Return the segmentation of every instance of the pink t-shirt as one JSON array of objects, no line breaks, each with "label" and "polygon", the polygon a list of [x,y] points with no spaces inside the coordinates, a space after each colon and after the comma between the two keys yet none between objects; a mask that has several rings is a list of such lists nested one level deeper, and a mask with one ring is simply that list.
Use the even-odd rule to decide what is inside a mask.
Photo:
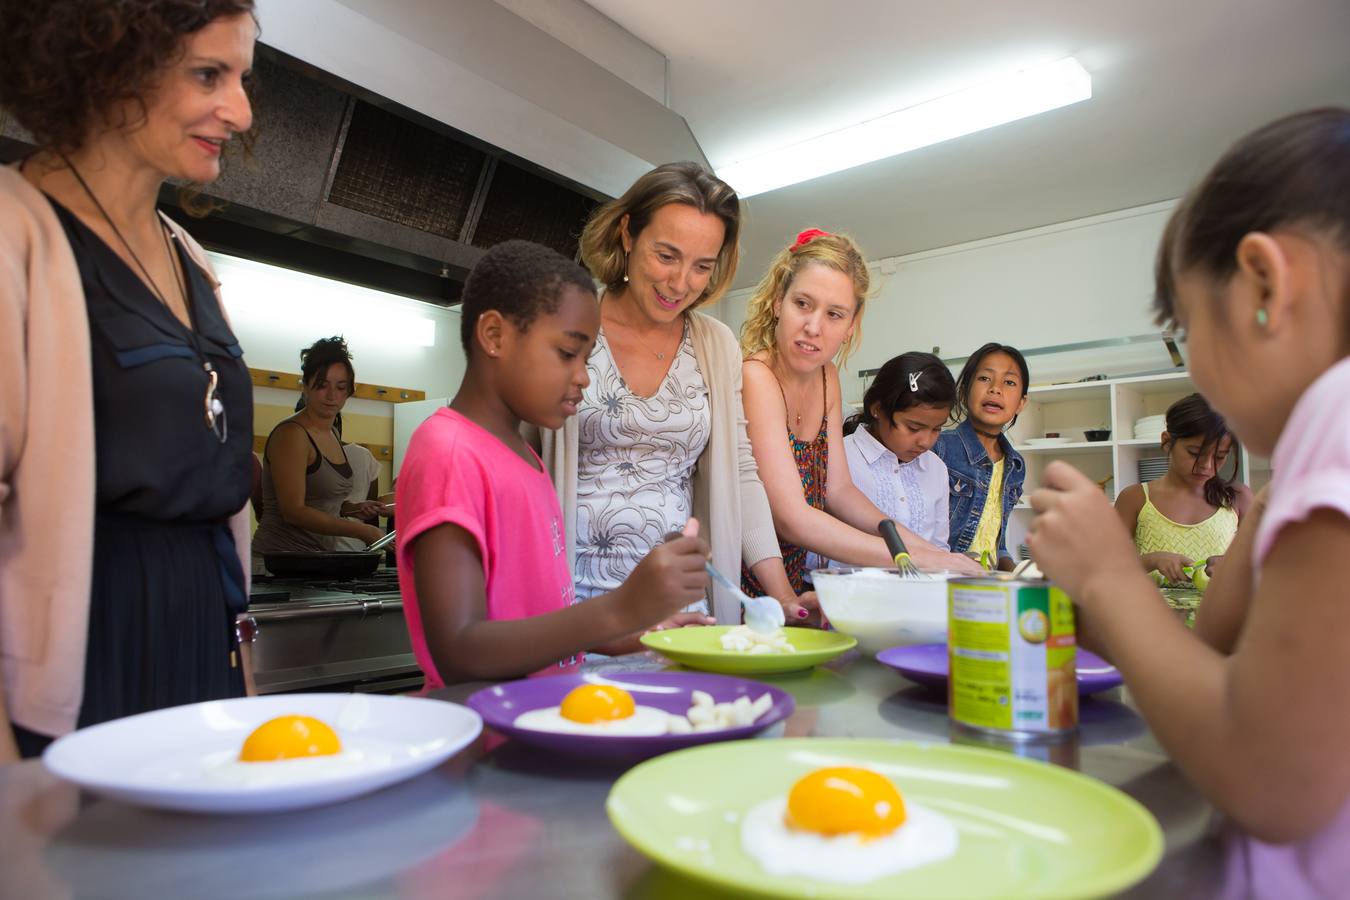
[{"label": "pink t-shirt", "polygon": [[[1272,457],[1273,474],[1266,508],[1256,532],[1253,559],[1256,577],[1282,529],[1305,519],[1316,509],[1330,509],[1350,518],[1350,410],[1344,403],[1350,391],[1350,359],[1342,360],[1325,372],[1299,398],[1281,434]],[[1345,896],[1350,884],[1350,804],[1346,801],[1328,826],[1297,844],[1276,846],[1258,841],[1233,828],[1227,834],[1226,874],[1223,897],[1268,897],[1283,900]]]},{"label": "pink t-shirt", "polygon": [[[456,524],[474,537],[483,563],[488,620],[519,619],[561,610],[574,602],[573,582],[567,560],[561,510],[553,484],[537,457],[531,466],[488,431],[450,408],[441,408],[417,428],[406,451],[397,486],[397,549],[400,585],[413,651],[431,690],[445,685],[429,653],[416,590],[410,546],[419,535],[442,524]],[[549,674],[572,669],[581,663],[580,654],[534,674]]]}]

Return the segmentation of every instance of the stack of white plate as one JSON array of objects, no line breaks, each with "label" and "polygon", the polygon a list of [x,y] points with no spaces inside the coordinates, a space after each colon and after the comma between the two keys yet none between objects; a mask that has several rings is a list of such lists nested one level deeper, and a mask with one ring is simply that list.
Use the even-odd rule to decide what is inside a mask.
[{"label": "stack of white plate", "polygon": [[1145,440],[1160,441],[1162,433],[1165,429],[1165,415],[1160,415],[1141,417],[1134,424],[1134,439],[1139,440]]},{"label": "stack of white plate", "polygon": [[1166,473],[1168,466],[1168,457],[1152,457],[1138,460],[1138,476],[1141,483],[1147,482],[1158,479]]}]

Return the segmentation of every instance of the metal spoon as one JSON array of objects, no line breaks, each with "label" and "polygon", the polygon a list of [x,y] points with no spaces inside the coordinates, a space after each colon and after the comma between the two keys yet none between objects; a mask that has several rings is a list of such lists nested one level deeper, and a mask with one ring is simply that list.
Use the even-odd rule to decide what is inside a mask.
[{"label": "metal spoon", "polygon": [[[781,605],[771,597],[750,597],[705,559],[705,569],[711,578],[724,588],[732,593],[740,602],[745,612],[745,624],[758,633],[771,634],[784,626],[786,621]],[[682,531],[672,531],[664,535],[663,540],[668,541],[682,537]]]}]

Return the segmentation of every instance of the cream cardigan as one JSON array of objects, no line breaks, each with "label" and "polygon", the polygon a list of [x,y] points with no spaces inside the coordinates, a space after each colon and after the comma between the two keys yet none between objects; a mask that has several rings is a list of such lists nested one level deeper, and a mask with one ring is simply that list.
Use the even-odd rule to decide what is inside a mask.
[{"label": "cream cardigan", "polygon": [[[48,200],[11,166],[0,166],[0,671],[9,719],[23,727],[57,737],[74,729],[82,699],[93,551],[95,492],[94,428],[89,335],[85,301],[75,260],[65,233]],[[229,521],[247,581],[249,533],[246,508]],[[193,260],[206,272],[219,298],[219,287],[202,248],[174,223],[172,229]]]},{"label": "cream cardigan", "polygon": [[[712,564],[733,581],[739,581],[742,559],[750,565],[781,554],[768,501],[751,451],[741,397],[741,354],[733,333],[722,321],[695,311],[688,316],[694,353],[710,393],[711,431],[708,444],[696,464],[692,480],[694,516],[700,521],[701,533],[712,549]],[[556,432],[525,428],[527,437],[539,448],[559,495],[566,525],[569,567],[574,567],[579,428],[573,416]],[[712,586],[712,611],[721,624],[740,624],[740,602],[721,587]]]}]

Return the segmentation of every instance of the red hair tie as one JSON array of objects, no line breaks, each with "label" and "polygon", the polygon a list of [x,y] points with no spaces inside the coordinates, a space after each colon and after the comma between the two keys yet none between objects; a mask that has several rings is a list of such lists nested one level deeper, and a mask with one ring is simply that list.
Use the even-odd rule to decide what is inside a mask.
[{"label": "red hair tie", "polygon": [[831,233],[815,228],[810,228],[800,232],[797,236],[795,242],[788,250],[794,253],[807,243],[818,237],[825,237],[832,236]]}]

